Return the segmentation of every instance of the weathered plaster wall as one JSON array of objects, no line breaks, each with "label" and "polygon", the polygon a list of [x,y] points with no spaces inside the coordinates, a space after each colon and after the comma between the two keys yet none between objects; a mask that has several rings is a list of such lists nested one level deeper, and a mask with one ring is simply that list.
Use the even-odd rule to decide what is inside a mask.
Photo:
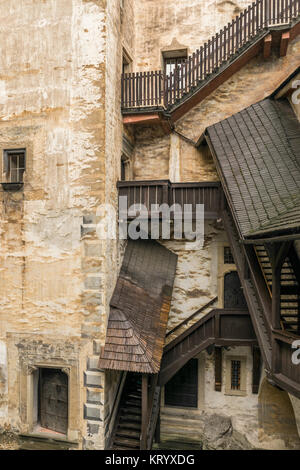
[{"label": "weathered plaster wall", "polygon": [[249,0],[240,0],[236,1],[226,0],[208,0],[204,1],[194,0],[190,0],[187,2],[174,2],[170,0],[163,1],[157,0],[135,0],[136,30],[136,37],[135,60],[133,65],[134,71],[157,70],[162,67],[162,59],[161,50],[171,45],[173,40],[188,48],[189,53],[193,52],[249,5]]},{"label": "weathered plaster wall", "polygon": [[[168,329],[170,330],[178,324],[215,298],[220,298],[214,303],[214,307],[223,307],[222,288],[220,288],[223,282],[223,252],[222,247],[228,244],[226,235],[222,226],[216,222],[211,222],[205,221],[205,237],[202,249],[193,250],[189,242],[183,241],[162,241],[161,243],[169,249],[178,255],[177,270],[174,285],[171,308],[169,318]],[[211,310],[213,307],[212,305],[193,320],[196,321]]]}]

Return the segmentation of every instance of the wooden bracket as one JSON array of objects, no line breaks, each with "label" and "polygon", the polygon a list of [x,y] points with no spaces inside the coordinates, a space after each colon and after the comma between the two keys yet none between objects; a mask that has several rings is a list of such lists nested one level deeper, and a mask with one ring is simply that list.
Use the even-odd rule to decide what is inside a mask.
[{"label": "wooden bracket", "polygon": [[254,394],[258,394],[259,390],[260,381],[261,373],[261,355],[259,347],[253,346],[252,350],[253,360],[252,381],[252,393]]},{"label": "wooden bracket", "polygon": [[280,57],[282,57],[286,56],[287,52],[288,45],[290,40],[290,33],[288,32],[284,32],[286,33],[282,33],[281,37],[280,46]]},{"label": "wooden bracket", "polygon": [[222,348],[220,347],[215,347],[215,391],[221,392],[222,390]]},{"label": "wooden bracket", "polygon": [[269,58],[271,54],[272,42],[272,35],[270,34],[265,37],[263,47],[263,55],[264,59],[265,59]]}]

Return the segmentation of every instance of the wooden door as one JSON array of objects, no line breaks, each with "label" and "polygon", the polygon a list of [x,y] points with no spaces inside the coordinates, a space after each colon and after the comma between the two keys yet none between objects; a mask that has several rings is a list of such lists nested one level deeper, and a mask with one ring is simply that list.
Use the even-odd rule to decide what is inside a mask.
[{"label": "wooden door", "polygon": [[198,360],[192,359],[166,384],[165,389],[165,405],[181,407],[188,407],[197,408],[198,404]]},{"label": "wooden door", "polygon": [[228,308],[247,309],[247,305],[242,288],[239,277],[238,272],[234,271],[225,275],[224,282],[224,308]]},{"label": "wooden door", "polygon": [[58,369],[41,369],[40,374],[40,423],[42,427],[51,430],[65,434],[67,434],[68,426],[68,376]]}]

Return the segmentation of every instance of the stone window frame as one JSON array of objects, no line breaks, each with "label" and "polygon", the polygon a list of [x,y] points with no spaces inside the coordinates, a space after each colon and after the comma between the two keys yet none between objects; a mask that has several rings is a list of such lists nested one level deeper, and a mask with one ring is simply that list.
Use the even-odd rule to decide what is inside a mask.
[{"label": "stone window frame", "polygon": [[66,440],[70,442],[77,442],[78,436],[79,422],[78,425],[78,429],[74,431],[74,425],[78,420],[78,416],[79,410],[76,411],[76,398],[75,394],[79,386],[79,381],[77,371],[77,367],[74,365],[67,365],[60,362],[51,362],[51,364],[44,362],[34,362],[31,364],[26,366],[21,378],[21,403],[26,406],[26,419],[25,419],[28,431],[28,434],[37,435],[46,439],[53,435],[50,429],[48,434],[47,432],[40,433],[34,429],[37,423],[34,420],[34,416],[36,412],[37,405],[36,401],[38,396],[36,386],[37,376],[39,369],[58,369],[65,373],[68,377],[68,429],[66,434],[57,435],[58,439]]},{"label": "stone window frame", "polygon": [[230,247],[229,243],[223,242],[222,242],[218,244],[218,307],[220,308],[224,308],[224,286],[225,278],[226,274],[228,274],[232,272],[237,272],[237,268],[235,264],[226,264],[224,258],[224,251],[225,247]]},{"label": "stone window frame", "polygon": [[[229,355],[225,357],[225,395],[234,396],[247,396],[247,356],[241,356]],[[241,361],[241,367],[240,371],[241,375],[241,386],[240,390],[231,390],[231,378],[232,380],[231,373],[231,361]]]},{"label": "stone window frame", "polygon": [[33,168],[33,145],[31,141],[19,141],[13,142],[2,142],[0,145],[0,151],[1,155],[0,162],[0,166],[1,182],[7,182],[7,175],[5,165],[5,156],[6,152],[13,152],[18,151],[25,150],[25,170],[23,176],[23,181],[25,189],[27,184],[32,178]]},{"label": "stone window frame", "polygon": [[[26,148],[15,148],[13,149],[5,149],[3,152],[3,174],[5,177],[6,182],[13,183],[23,183],[24,176],[26,171]],[[18,158],[18,164],[15,169],[19,176],[16,180],[12,179],[12,158],[18,156],[22,156],[24,160],[23,167],[20,163],[20,158]]]}]

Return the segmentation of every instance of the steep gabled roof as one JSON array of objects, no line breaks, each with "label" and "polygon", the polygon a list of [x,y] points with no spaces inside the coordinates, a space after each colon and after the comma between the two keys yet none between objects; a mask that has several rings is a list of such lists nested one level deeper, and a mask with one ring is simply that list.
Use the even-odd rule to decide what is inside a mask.
[{"label": "steep gabled roof", "polygon": [[261,235],[267,233],[300,228],[300,124],[291,106],[287,100],[275,101],[271,99],[266,99],[247,108],[223,121],[208,128],[206,132],[207,139],[215,159],[222,181],[225,192],[242,237],[247,237]]},{"label": "steep gabled roof", "polygon": [[146,373],[159,373],[161,359],[163,350],[177,262],[177,255],[156,242],[143,240],[133,241],[129,240],[127,246],[121,270],[110,305],[110,312],[107,329],[106,342],[101,355],[99,363],[100,368]]}]

